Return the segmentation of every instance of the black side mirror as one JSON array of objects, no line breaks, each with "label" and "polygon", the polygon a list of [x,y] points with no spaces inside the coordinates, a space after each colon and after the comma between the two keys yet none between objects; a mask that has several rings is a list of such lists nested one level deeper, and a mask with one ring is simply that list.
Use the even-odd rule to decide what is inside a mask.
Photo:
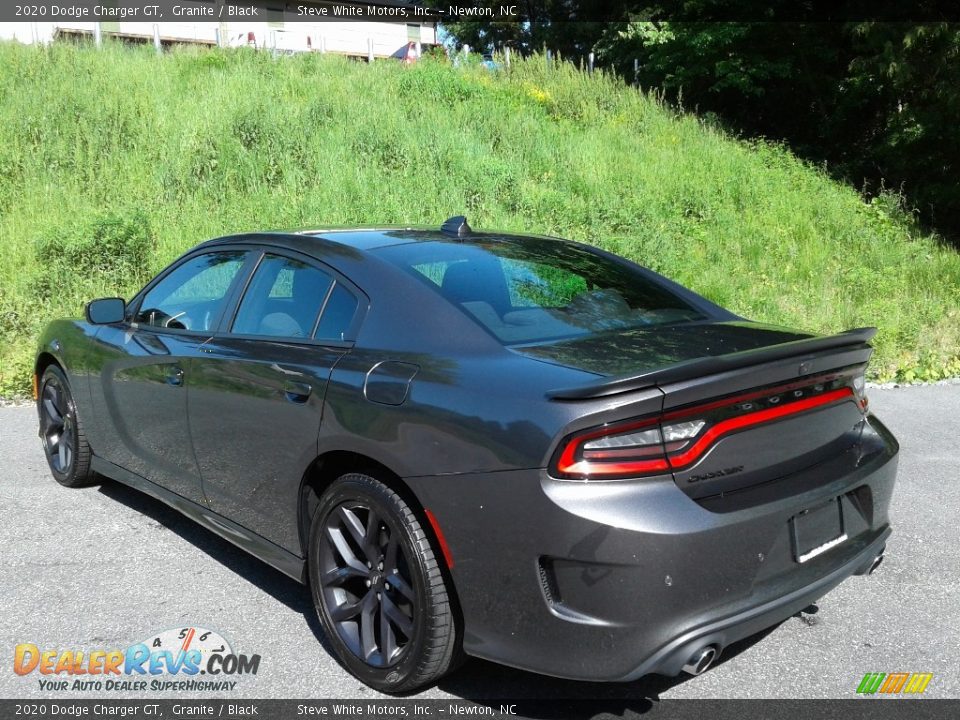
[{"label": "black side mirror", "polygon": [[121,298],[102,298],[93,300],[86,305],[85,310],[86,317],[89,322],[93,324],[110,324],[124,321],[125,311],[125,301]]}]

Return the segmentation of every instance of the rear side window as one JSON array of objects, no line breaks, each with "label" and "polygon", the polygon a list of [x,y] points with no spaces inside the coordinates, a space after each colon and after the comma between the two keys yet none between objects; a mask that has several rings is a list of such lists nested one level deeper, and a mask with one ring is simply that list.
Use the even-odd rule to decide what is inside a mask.
[{"label": "rear side window", "polygon": [[331,276],[316,268],[294,259],[275,255],[266,255],[261,261],[245,294],[236,315],[232,328],[233,333],[273,337],[308,338],[312,336],[318,315],[333,281]]},{"label": "rear side window", "polygon": [[461,243],[443,242],[422,242],[380,248],[378,254],[406,270],[460,308],[505,344],[518,344],[570,338],[610,331],[701,319],[705,316],[680,296],[625,262],[598,254],[576,244],[537,238],[512,239],[504,238]]},{"label": "rear side window", "polygon": [[355,295],[344,286],[338,283],[334,287],[324,308],[314,337],[319,340],[327,340],[342,341],[346,339],[346,334],[350,327],[358,307],[358,301]]}]

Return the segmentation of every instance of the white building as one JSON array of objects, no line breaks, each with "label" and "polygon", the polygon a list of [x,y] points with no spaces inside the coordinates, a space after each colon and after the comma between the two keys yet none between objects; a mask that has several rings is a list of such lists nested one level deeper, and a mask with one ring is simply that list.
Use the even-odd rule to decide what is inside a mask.
[{"label": "white building", "polygon": [[[202,45],[245,46],[289,52],[326,52],[365,58],[405,57],[420,50],[421,46],[437,44],[436,22],[321,21],[313,22],[309,20],[285,21],[283,11],[261,10],[265,16],[262,20],[244,19],[225,22],[210,21],[174,22],[105,21],[101,22],[75,21],[65,17],[62,21],[0,23],[0,39],[11,39],[26,43],[48,43],[62,38],[82,36],[112,37],[127,41],[157,43],[165,45],[181,43]],[[191,6],[211,8],[214,17],[223,0],[192,0]]]}]

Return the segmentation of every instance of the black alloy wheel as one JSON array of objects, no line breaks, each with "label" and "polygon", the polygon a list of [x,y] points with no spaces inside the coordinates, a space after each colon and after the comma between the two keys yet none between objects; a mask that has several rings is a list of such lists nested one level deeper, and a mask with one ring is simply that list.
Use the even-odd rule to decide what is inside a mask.
[{"label": "black alloy wheel", "polygon": [[434,681],[449,669],[457,653],[456,625],[443,574],[427,537],[408,505],[386,485],[367,475],[351,474],[339,478],[323,495],[312,524],[309,562],[311,590],[324,628],[343,664],[362,681],[387,692],[404,692]]},{"label": "black alloy wheel", "polygon": [[356,501],[349,501],[336,506],[324,522],[324,541],[321,546],[321,582],[324,601],[339,635],[353,653],[373,667],[388,667],[397,663],[405,652],[413,635],[416,599],[409,576],[409,564],[400,544],[397,531],[383,521],[376,509]]},{"label": "black alloy wheel", "polygon": [[82,487],[97,481],[96,474],[90,470],[91,451],[86,439],[66,377],[58,366],[52,364],[45,371],[41,379],[37,402],[40,424],[40,435],[48,464],[54,477],[59,483],[68,487]]}]

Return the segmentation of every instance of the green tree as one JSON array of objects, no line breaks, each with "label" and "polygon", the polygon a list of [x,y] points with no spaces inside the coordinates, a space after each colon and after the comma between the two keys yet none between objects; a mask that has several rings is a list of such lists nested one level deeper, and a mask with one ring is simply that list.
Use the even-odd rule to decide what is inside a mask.
[{"label": "green tree", "polygon": [[948,23],[840,22],[659,22],[646,21],[611,26],[598,43],[601,61],[618,69],[625,77],[632,78],[634,58],[639,61],[638,83],[662,91],[666,98],[688,110],[714,112],[736,131],[787,141],[796,152],[816,161],[829,161],[832,171],[871,194],[885,188],[906,194],[908,205],[916,207],[922,218],[953,238],[960,237],[960,197],[955,180],[960,152],[960,133],[955,132],[960,102],[960,25]]},{"label": "green tree", "polygon": [[[960,244],[960,192],[956,180],[960,156],[960,56],[960,23],[842,21],[857,14],[851,3],[799,4],[794,0],[701,0],[634,2],[567,0],[529,0],[521,3],[521,22],[456,22],[446,26],[458,41],[483,52],[508,45],[523,53],[548,48],[575,62],[596,49],[599,61],[687,110],[713,113],[735,132],[787,142],[795,152],[818,163],[827,162],[830,171],[871,195],[885,190],[905,196],[907,207],[916,208],[921,218]],[[918,0],[901,12],[919,17],[936,16],[933,0]],[[583,22],[603,17],[615,22]],[[640,70],[634,78],[635,60]]]},{"label": "green tree", "polygon": [[[458,48],[466,44],[477,51],[486,52],[508,46],[525,54],[546,49],[568,58],[582,57],[591,51],[608,26],[608,22],[600,22],[597,18],[614,21],[627,20],[629,3],[618,0],[520,0],[516,2],[499,2],[495,0],[478,0],[477,6],[495,8],[499,5],[516,5],[519,12],[517,18],[509,21],[488,21],[472,19],[444,23],[444,28],[449,32]],[[441,10],[448,6],[440,0],[432,0],[428,4]]]},{"label": "green tree", "polygon": [[948,23],[903,24],[902,23],[859,23],[851,27],[858,51],[850,63],[850,72],[845,85],[873,112],[870,135],[864,137],[859,152],[876,167],[875,175],[904,186],[908,197],[917,204],[922,215],[957,238],[960,234],[960,191],[956,179],[960,164],[960,133],[956,127],[960,116],[960,25]]}]

